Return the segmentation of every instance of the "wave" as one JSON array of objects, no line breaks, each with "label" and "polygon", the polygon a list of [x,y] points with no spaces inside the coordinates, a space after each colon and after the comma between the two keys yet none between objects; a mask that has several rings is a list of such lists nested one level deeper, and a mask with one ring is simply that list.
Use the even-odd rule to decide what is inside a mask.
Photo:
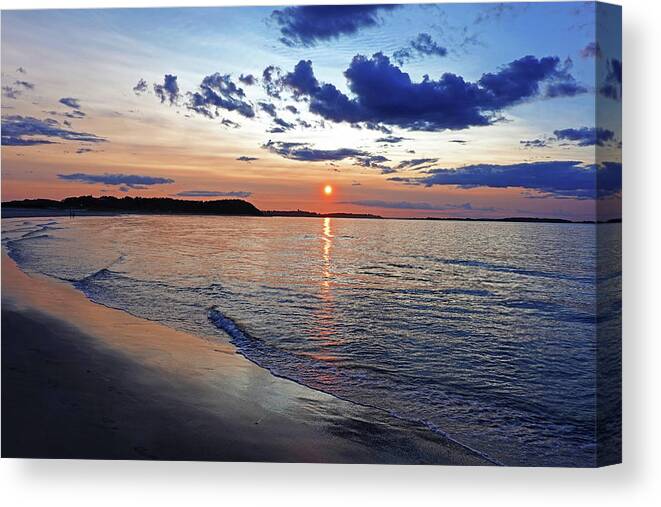
[{"label": "wave", "polygon": [[473,260],[455,259],[437,259],[444,264],[449,265],[472,267],[494,272],[499,272],[519,275],[524,276],[565,280],[583,283],[591,283],[595,280],[591,277],[572,276],[568,274],[547,272],[543,271],[520,268],[515,266],[503,265]]},{"label": "wave", "polygon": [[238,342],[246,342],[250,340],[247,334],[231,319],[226,316],[216,308],[210,308],[208,312],[208,317],[216,326],[230,336],[230,338]]},{"label": "wave", "polygon": [[438,425],[426,420],[409,418],[395,411],[388,410],[378,406],[356,401],[319,388],[307,385],[298,379],[284,374],[277,369],[268,366],[257,360],[251,352],[251,349],[269,349],[282,353],[281,351],[268,346],[262,341],[250,335],[236,322],[224,314],[216,307],[210,307],[208,311],[208,318],[217,328],[224,332],[230,337],[230,341],[236,346],[239,353],[248,360],[277,377],[286,379],[308,388],[328,395],[340,400],[359,406],[379,411],[405,423],[423,426],[433,433],[471,452],[494,465],[505,466],[505,464],[483,452],[476,449],[456,439],[441,429]]}]

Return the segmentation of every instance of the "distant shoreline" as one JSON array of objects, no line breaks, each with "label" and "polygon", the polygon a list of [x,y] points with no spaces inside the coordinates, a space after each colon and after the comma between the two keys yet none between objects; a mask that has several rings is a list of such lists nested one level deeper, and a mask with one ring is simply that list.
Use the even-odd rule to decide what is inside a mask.
[{"label": "distant shoreline", "polygon": [[[331,213],[327,214],[317,213],[310,213],[298,215],[271,213],[265,213],[262,217],[309,218],[362,219],[393,220],[430,221],[489,222],[518,223],[538,223],[559,224],[592,225],[622,223],[622,219],[613,219],[605,221],[572,221],[560,219],[553,219],[530,217],[491,218],[429,217],[392,217],[355,215],[348,213]],[[49,208],[17,208],[3,205],[1,209],[1,218],[5,219],[18,218],[61,217],[68,217],[70,213],[66,210]],[[75,217],[103,217],[127,215],[204,216],[245,216],[245,215],[182,213],[127,211],[100,211],[84,210],[75,210]]]},{"label": "distant shoreline", "polygon": [[565,219],[536,217],[473,218],[459,217],[387,217],[366,213],[346,213],[342,212],[322,213],[300,210],[260,210],[247,201],[239,199],[230,199],[206,201],[196,201],[166,198],[138,198],[126,197],[121,199],[108,196],[97,198],[91,196],[68,197],[60,201],[47,199],[27,199],[19,201],[10,201],[2,203],[2,218],[53,216],[109,216],[125,214],[176,215],[236,216],[288,217],[307,218],[336,218],[408,220],[483,222],[578,224],[621,223],[621,218],[602,221],[574,221]]}]

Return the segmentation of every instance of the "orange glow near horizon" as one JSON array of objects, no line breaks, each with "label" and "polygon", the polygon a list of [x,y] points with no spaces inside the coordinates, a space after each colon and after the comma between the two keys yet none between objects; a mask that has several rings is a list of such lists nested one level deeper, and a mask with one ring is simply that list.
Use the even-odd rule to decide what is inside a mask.
[{"label": "orange glow near horizon", "polygon": [[330,196],[333,192],[333,187],[330,185],[326,185],[323,190],[324,194],[328,196]]}]

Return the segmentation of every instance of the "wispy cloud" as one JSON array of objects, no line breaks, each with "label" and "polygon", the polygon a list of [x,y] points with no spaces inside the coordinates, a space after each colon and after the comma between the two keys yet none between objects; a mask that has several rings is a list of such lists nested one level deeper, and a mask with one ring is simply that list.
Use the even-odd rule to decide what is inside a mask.
[{"label": "wispy cloud", "polygon": [[398,50],[393,53],[393,59],[401,65],[414,58],[421,56],[434,56],[443,57],[447,55],[448,51],[446,47],[442,46],[432,39],[431,35],[427,33],[419,33],[415,39],[411,40],[407,46]]},{"label": "wispy cloud", "polygon": [[13,99],[17,99],[21,94],[21,90],[18,89],[7,85],[3,86],[2,87],[2,96],[6,98]]},{"label": "wispy cloud", "polygon": [[132,88],[133,92],[137,95],[139,95],[147,91],[148,89],[148,84],[146,80],[141,78],[142,79],[139,79],[136,85]]},{"label": "wispy cloud", "polygon": [[261,147],[285,158],[295,160],[312,162],[319,161],[337,161],[351,158],[371,156],[368,152],[351,148],[327,149],[316,149],[306,143],[273,141],[269,141]]},{"label": "wispy cloud", "polygon": [[89,184],[99,184],[117,186],[122,186],[134,189],[141,189],[149,186],[167,184],[171,184],[175,182],[171,178],[115,173],[94,174],[84,173],[73,173],[71,174],[58,174],[57,177],[62,180],[73,181]]},{"label": "wispy cloud", "polygon": [[620,100],[622,92],[622,61],[615,58],[607,60],[607,73],[599,89],[599,93],[605,97],[615,100]]},{"label": "wispy cloud", "polygon": [[36,87],[35,86],[34,84],[24,80],[18,80],[14,81],[14,86],[18,86],[28,90],[32,90]]},{"label": "wispy cloud", "polygon": [[616,142],[616,137],[614,131],[599,127],[582,127],[578,128],[557,129],[552,133],[555,135],[546,137],[529,140],[521,140],[520,143],[524,148],[546,148],[557,144],[562,141],[565,142],[560,145],[572,144],[580,147],[597,146],[603,146]]},{"label": "wispy cloud", "polygon": [[184,191],[180,192],[174,195],[181,197],[229,197],[246,198],[252,195],[252,192],[244,191],[217,191],[195,190],[188,191]]},{"label": "wispy cloud", "polygon": [[64,105],[73,109],[79,109],[81,108],[80,104],[79,99],[70,97],[66,97],[59,99],[59,102]]},{"label": "wispy cloud", "polygon": [[16,115],[2,116],[2,145],[15,146],[27,146],[43,144],[50,144],[54,143],[53,139],[60,140],[90,142],[94,143],[105,142],[106,139],[90,133],[73,131],[60,124],[57,120],[50,118],[43,120],[32,117]]},{"label": "wispy cloud", "polygon": [[589,42],[580,52],[581,57],[586,58],[602,58],[602,53],[601,48],[598,42]]},{"label": "wispy cloud", "polygon": [[380,143],[386,143],[395,144],[403,142],[401,141],[407,140],[407,138],[398,136],[394,136],[390,135],[390,136],[381,137],[376,139],[375,142]]},{"label": "wispy cloud", "polygon": [[549,146],[549,141],[546,139],[535,138],[537,139],[527,140],[521,140],[520,143],[524,148],[545,148]]},{"label": "wispy cloud", "polygon": [[555,129],[554,134],[558,140],[567,140],[575,142],[580,146],[603,146],[607,143],[615,140],[615,133],[612,131],[601,127],[593,128],[583,127],[581,128],[571,128],[556,130]]},{"label": "wispy cloud", "polygon": [[426,164],[434,163],[439,159],[435,158],[418,158],[416,159],[411,159],[402,161],[395,167],[399,170],[405,169],[412,168]]},{"label": "wispy cloud", "polygon": [[367,200],[366,200],[343,201],[341,204],[348,204],[369,207],[392,209],[422,210],[431,211],[449,211],[453,210],[472,211],[495,211],[494,207],[474,207],[471,203],[451,204],[434,204],[426,202],[402,201]]}]

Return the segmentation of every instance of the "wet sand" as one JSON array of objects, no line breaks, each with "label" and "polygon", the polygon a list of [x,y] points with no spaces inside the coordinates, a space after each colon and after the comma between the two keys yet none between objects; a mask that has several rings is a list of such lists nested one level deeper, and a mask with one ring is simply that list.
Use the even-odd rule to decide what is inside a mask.
[{"label": "wet sand", "polygon": [[306,462],[455,464],[460,465],[489,464],[476,454],[422,427],[393,418],[382,412],[352,404],[274,376],[237,354],[233,346],[222,341],[212,342],[90,302],[72,287],[45,277],[25,275],[5,253],[2,258],[2,457]]}]

